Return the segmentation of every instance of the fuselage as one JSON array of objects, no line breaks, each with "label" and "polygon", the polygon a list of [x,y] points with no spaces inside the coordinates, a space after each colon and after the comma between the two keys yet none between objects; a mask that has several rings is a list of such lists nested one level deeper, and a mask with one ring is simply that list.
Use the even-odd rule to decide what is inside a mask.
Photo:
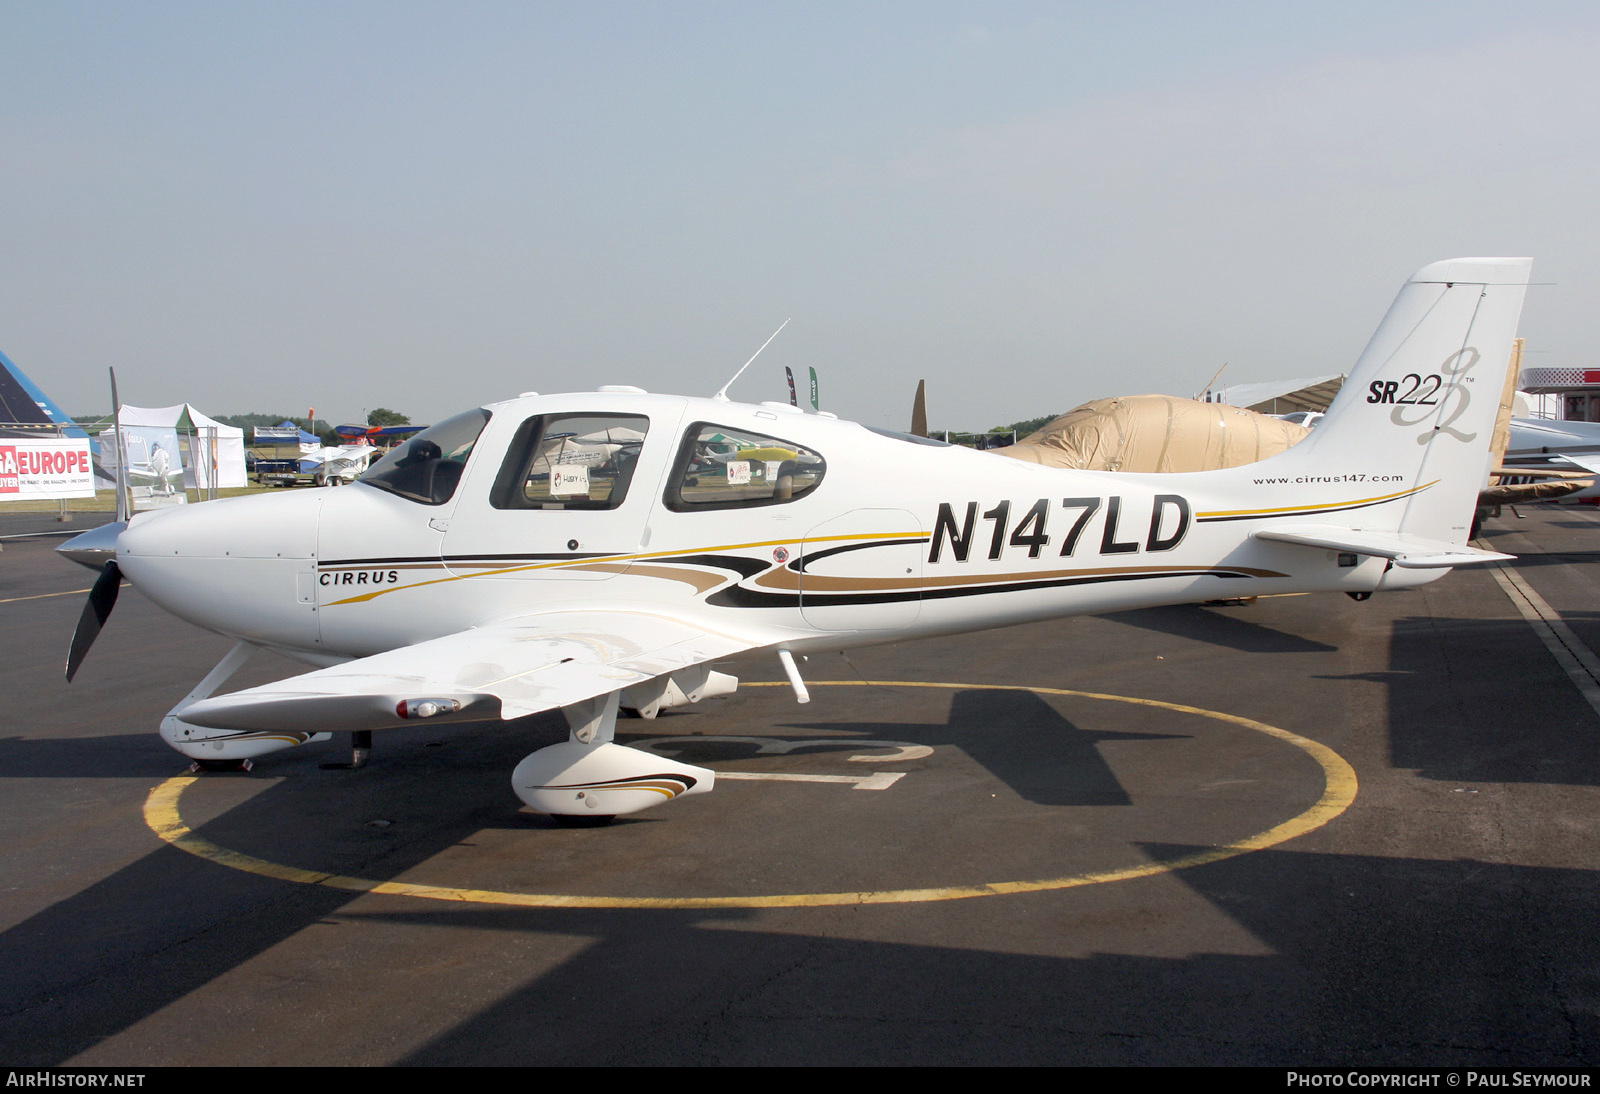
[{"label": "fuselage", "polygon": [[[1240,504],[1238,474],[1133,475],[1053,469],[884,433],[781,405],[753,405],[624,391],[526,397],[487,406],[422,433],[376,465],[353,488],[261,495],[138,515],[117,541],[118,564],[140,590],[174,614],[218,633],[273,648],[313,664],[333,664],[522,615],[606,606],[670,614],[728,632],[780,628],[795,651],[834,648],[1157,604],[1316,590],[1367,591],[1430,580],[1442,571],[1389,571],[1383,560],[1253,541],[1249,529],[1335,487],[1258,481],[1259,509]],[[1365,482],[1336,488],[1371,505],[1414,484]],[[605,430],[627,442],[570,443]]]}]

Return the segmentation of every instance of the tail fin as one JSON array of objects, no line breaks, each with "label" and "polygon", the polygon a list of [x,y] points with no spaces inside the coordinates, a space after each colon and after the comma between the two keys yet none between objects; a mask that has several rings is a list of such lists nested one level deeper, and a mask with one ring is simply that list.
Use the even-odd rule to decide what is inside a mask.
[{"label": "tail fin", "polygon": [[1349,527],[1398,534],[1439,544],[1464,545],[1469,537],[1477,496],[1486,483],[1492,460],[1491,439],[1532,261],[1526,258],[1463,258],[1429,264],[1407,280],[1328,412],[1309,438],[1275,459],[1255,466],[1312,485],[1359,482],[1370,499],[1346,513]]}]

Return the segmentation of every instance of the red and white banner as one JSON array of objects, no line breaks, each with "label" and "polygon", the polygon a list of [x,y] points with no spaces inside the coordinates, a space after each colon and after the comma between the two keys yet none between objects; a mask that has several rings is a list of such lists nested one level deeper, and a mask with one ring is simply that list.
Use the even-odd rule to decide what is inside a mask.
[{"label": "red and white banner", "polygon": [[8,439],[0,439],[0,504],[13,500],[59,499],[78,497],[92,497],[95,493],[89,443],[87,439]]}]

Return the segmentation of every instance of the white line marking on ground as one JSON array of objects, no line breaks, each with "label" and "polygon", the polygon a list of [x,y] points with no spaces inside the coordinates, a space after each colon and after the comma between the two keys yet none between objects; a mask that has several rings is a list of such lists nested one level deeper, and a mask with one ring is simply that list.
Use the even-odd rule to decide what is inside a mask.
[{"label": "white line marking on ground", "polygon": [[876,772],[869,776],[851,776],[719,771],[715,772],[717,780],[785,781],[848,784],[853,784],[853,788],[859,790],[880,790],[887,789],[904,776],[905,772]]},{"label": "white line marking on ground", "polygon": [[1505,593],[1596,713],[1600,716],[1600,660],[1522,576],[1498,561],[1491,566],[1491,572]]}]

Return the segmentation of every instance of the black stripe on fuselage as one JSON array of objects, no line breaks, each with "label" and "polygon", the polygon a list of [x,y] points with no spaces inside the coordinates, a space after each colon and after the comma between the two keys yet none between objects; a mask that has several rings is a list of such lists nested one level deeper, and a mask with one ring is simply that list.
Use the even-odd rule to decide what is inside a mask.
[{"label": "black stripe on fuselage", "polygon": [[893,603],[1028,591],[1115,582],[1149,580],[1184,577],[1211,577],[1228,580],[1261,577],[1288,576],[1276,573],[1250,573],[1205,568],[1201,569],[1176,569],[1151,573],[1121,573],[998,584],[888,591],[872,593],[835,594],[779,593],[733,585],[707,597],[707,603],[717,606],[744,608],[815,608]]},{"label": "black stripe on fuselage", "polygon": [[879,547],[919,544],[927,543],[931,536],[918,537],[849,544],[813,553],[805,551],[788,564],[788,569],[804,574],[808,566],[829,557],[849,552]]},{"label": "black stripe on fuselage", "polygon": [[363,569],[405,564],[471,564],[478,563],[501,564],[532,563],[558,561],[576,561],[596,558],[615,557],[604,552],[576,553],[560,552],[556,553],[525,553],[434,556],[417,556],[359,559],[324,560],[318,564],[320,569],[349,568]]}]

